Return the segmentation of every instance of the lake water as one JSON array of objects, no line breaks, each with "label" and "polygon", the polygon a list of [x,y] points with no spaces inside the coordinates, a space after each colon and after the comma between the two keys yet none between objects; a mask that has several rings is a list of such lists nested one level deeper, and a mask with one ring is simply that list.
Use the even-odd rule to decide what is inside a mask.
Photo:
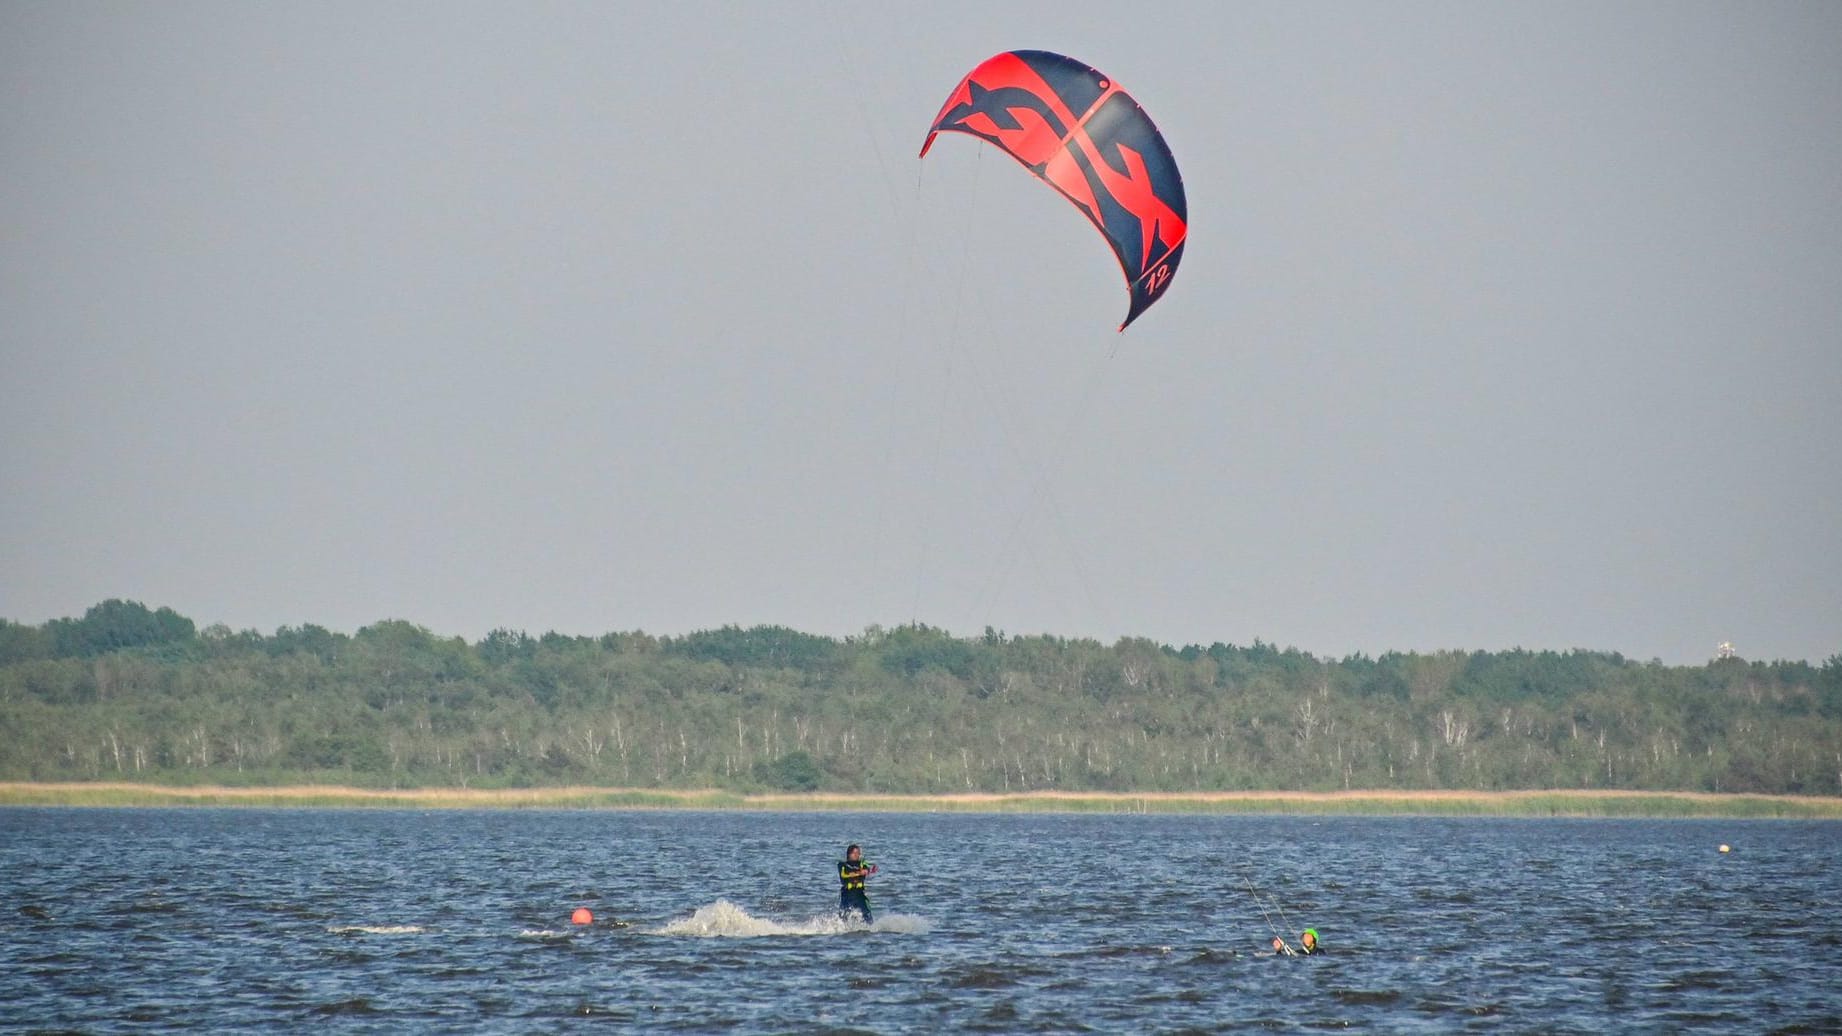
[{"label": "lake water", "polygon": [[[0,809],[0,1029],[144,1030],[551,1031],[592,1024],[694,1031],[1145,1031],[1356,1028],[1371,1031],[1842,1031],[1842,822],[635,812]],[[876,926],[837,922],[835,863],[854,840],[881,869],[870,885]],[[1304,959],[1271,956],[1269,918],[1294,944],[1300,927],[1316,926],[1328,952]],[[579,905],[598,915],[590,927],[569,923]]]}]

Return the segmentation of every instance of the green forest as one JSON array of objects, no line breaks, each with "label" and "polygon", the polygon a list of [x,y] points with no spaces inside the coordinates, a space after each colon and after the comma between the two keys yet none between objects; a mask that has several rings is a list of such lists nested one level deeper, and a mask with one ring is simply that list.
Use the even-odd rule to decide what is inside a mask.
[{"label": "green forest", "polygon": [[658,637],[635,631],[590,637],[500,629],[474,643],[393,619],[346,634],[310,625],[238,632],[130,601],[108,600],[75,617],[32,625],[0,620],[0,781],[117,780],[238,785],[334,783],[376,788],[626,787],[891,793],[1111,791],[1615,789],[1842,795],[1842,653],[1820,663],[1723,658],[1700,666],[1668,666],[1601,651],[1449,651],[1327,658],[1264,643],[1172,646],[1132,637],[1112,643],[988,631],[969,639],[923,625],[875,628],[841,639],[764,625]]}]

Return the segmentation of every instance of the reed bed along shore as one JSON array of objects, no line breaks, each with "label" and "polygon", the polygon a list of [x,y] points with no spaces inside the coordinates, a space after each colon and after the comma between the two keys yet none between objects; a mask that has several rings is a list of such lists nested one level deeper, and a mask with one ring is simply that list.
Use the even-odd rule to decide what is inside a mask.
[{"label": "reed bed along shore", "polygon": [[417,788],[383,790],[336,786],[249,787],[157,785],[120,782],[70,783],[0,782],[0,806],[477,809],[650,809],[875,812],[1271,814],[1557,817],[1744,818],[1842,819],[1842,798],[1670,792],[1547,790],[1489,792],[1372,790],[1328,793],[1269,791],[1225,792],[1038,792],[926,795],[745,793],[730,791],[573,787],[506,789]]}]

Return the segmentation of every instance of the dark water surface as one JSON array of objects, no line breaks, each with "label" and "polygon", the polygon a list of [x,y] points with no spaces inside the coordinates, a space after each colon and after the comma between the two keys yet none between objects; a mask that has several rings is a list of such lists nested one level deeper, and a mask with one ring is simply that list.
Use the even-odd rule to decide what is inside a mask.
[{"label": "dark water surface", "polygon": [[[0,1028],[84,1030],[552,1031],[593,1024],[695,1031],[1131,1031],[1354,1028],[1376,1030],[1842,1032],[1842,822],[616,812],[0,809]],[[870,886],[879,921],[872,929],[836,922],[835,862],[851,840],[882,868]],[[1289,936],[1315,925],[1329,953],[1313,958],[1273,958],[1261,902]],[[596,912],[595,926],[568,923],[578,905]]]}]

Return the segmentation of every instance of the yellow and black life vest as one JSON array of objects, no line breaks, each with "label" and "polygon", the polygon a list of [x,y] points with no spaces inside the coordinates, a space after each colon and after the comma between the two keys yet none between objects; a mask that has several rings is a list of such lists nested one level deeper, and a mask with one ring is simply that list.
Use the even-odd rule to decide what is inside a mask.
[{"label": "yellow and black life vest", "polygon": [[865,886],[864,879],[868,872],[868,862],[859,862],[854,864],[847,860],[839,862],[838,869],[839,877],[844,891],[862,891]]}]

